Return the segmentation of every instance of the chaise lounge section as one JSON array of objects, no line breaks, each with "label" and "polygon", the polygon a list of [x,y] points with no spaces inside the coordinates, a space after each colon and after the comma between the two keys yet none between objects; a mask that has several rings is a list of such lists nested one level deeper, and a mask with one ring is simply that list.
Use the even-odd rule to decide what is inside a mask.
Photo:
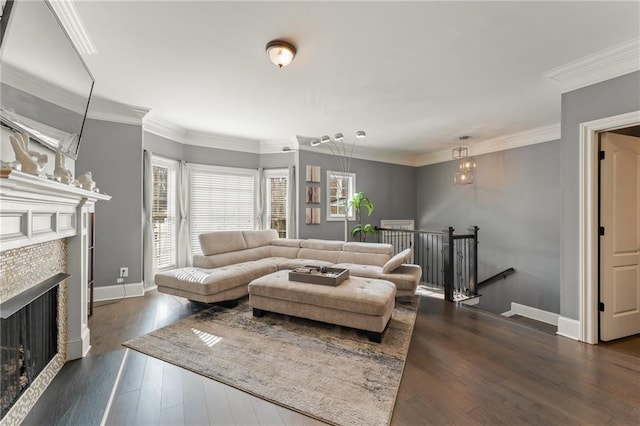
[{"label": "chaise lounge section", "polygon": [[193,267],[182,268],[158,273],[154,278],[159,291],[204,303],[213,303],[237,299],[248,294],[248,285],[251,281],[280,270],[293,269],[306,265],[348,268],[351,276],[389,281],[396,286],[396,297],[413,295],[421,278],[421,270],[420,266],[403,263],[412,255],[409,250],[393,255],[393,246],[388,244],[333,241],[310,239],[280,239],[274,229],[262,231],[220,231],[200,235],[200,242],[203,254],[194,256]]}]

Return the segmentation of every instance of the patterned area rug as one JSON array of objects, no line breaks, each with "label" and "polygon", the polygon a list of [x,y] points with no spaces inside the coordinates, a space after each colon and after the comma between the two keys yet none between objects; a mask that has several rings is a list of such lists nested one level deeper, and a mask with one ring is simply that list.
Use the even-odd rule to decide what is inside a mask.
[{"label": "patterned area rug", "polygon": [[254,318],[247,300],[234,309],[211,308],[166,327],[123,343],[127,347],[229,385],[258,397],[299,412],[327,423],[343,425],[389,425],[416,317],[418,296],[398,301],[391,321],[380,344],[369,342],[364,332],[343,327],[270,313],[260,318]]}]

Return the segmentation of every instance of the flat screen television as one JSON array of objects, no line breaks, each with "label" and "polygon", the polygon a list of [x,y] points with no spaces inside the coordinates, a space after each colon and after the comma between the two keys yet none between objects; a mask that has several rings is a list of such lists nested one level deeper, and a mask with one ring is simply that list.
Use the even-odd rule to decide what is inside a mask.
[{"label": "flat screen television", "polygon": [[94,79],[48,1],[40,0],[8,0],[2,10],[0,42],[0,121],[3,127],[29,134],[30,138],[55,151],[59,150],[76,160],[94,83]]}]

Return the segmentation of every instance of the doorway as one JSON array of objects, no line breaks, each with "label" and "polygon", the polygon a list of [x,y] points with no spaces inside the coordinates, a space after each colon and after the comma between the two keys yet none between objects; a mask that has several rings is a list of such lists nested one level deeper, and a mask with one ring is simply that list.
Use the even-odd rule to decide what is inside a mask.
[{"label": "doorway", "polygon": [[633,135],[640,134],[640,125],[614,131],[600,133],[599,154],[599,257],[599,340],[609,341],[640,334],[640,160],[640,138]]},{"label": "doorway", "polygon": [[599,295],[598,291],[599,263],[599,233],[598,212],[599,202],[598,193],[599,177],[598,173],[599,161],[599,133],[640,126],[640,110],[624,114],[583,123],[580,126],[579,165],[579,239],[578,243],[579,319],[576,323],[576,329],[570,329],[571,333],[565,334],[585,343],[595,344],[599,343]]}]

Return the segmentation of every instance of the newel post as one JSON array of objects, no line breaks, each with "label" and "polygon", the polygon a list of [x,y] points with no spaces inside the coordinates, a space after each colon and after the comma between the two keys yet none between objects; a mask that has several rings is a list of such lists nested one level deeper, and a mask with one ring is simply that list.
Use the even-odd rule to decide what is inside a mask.
[{"label": "newel post", "polygon": [[444,229],[443,230],[443,251],[444,285],[444,295],[446,301],[453,302],[454,276],[454,241],[453,237],[454,227],[449,227]]},{"label": "newel post", "polygon": [[467,229],[473,236],[473,238],[469,248],[469,296],[477,296],[478,270],[478,234],[479,226],[472,226]]}]

